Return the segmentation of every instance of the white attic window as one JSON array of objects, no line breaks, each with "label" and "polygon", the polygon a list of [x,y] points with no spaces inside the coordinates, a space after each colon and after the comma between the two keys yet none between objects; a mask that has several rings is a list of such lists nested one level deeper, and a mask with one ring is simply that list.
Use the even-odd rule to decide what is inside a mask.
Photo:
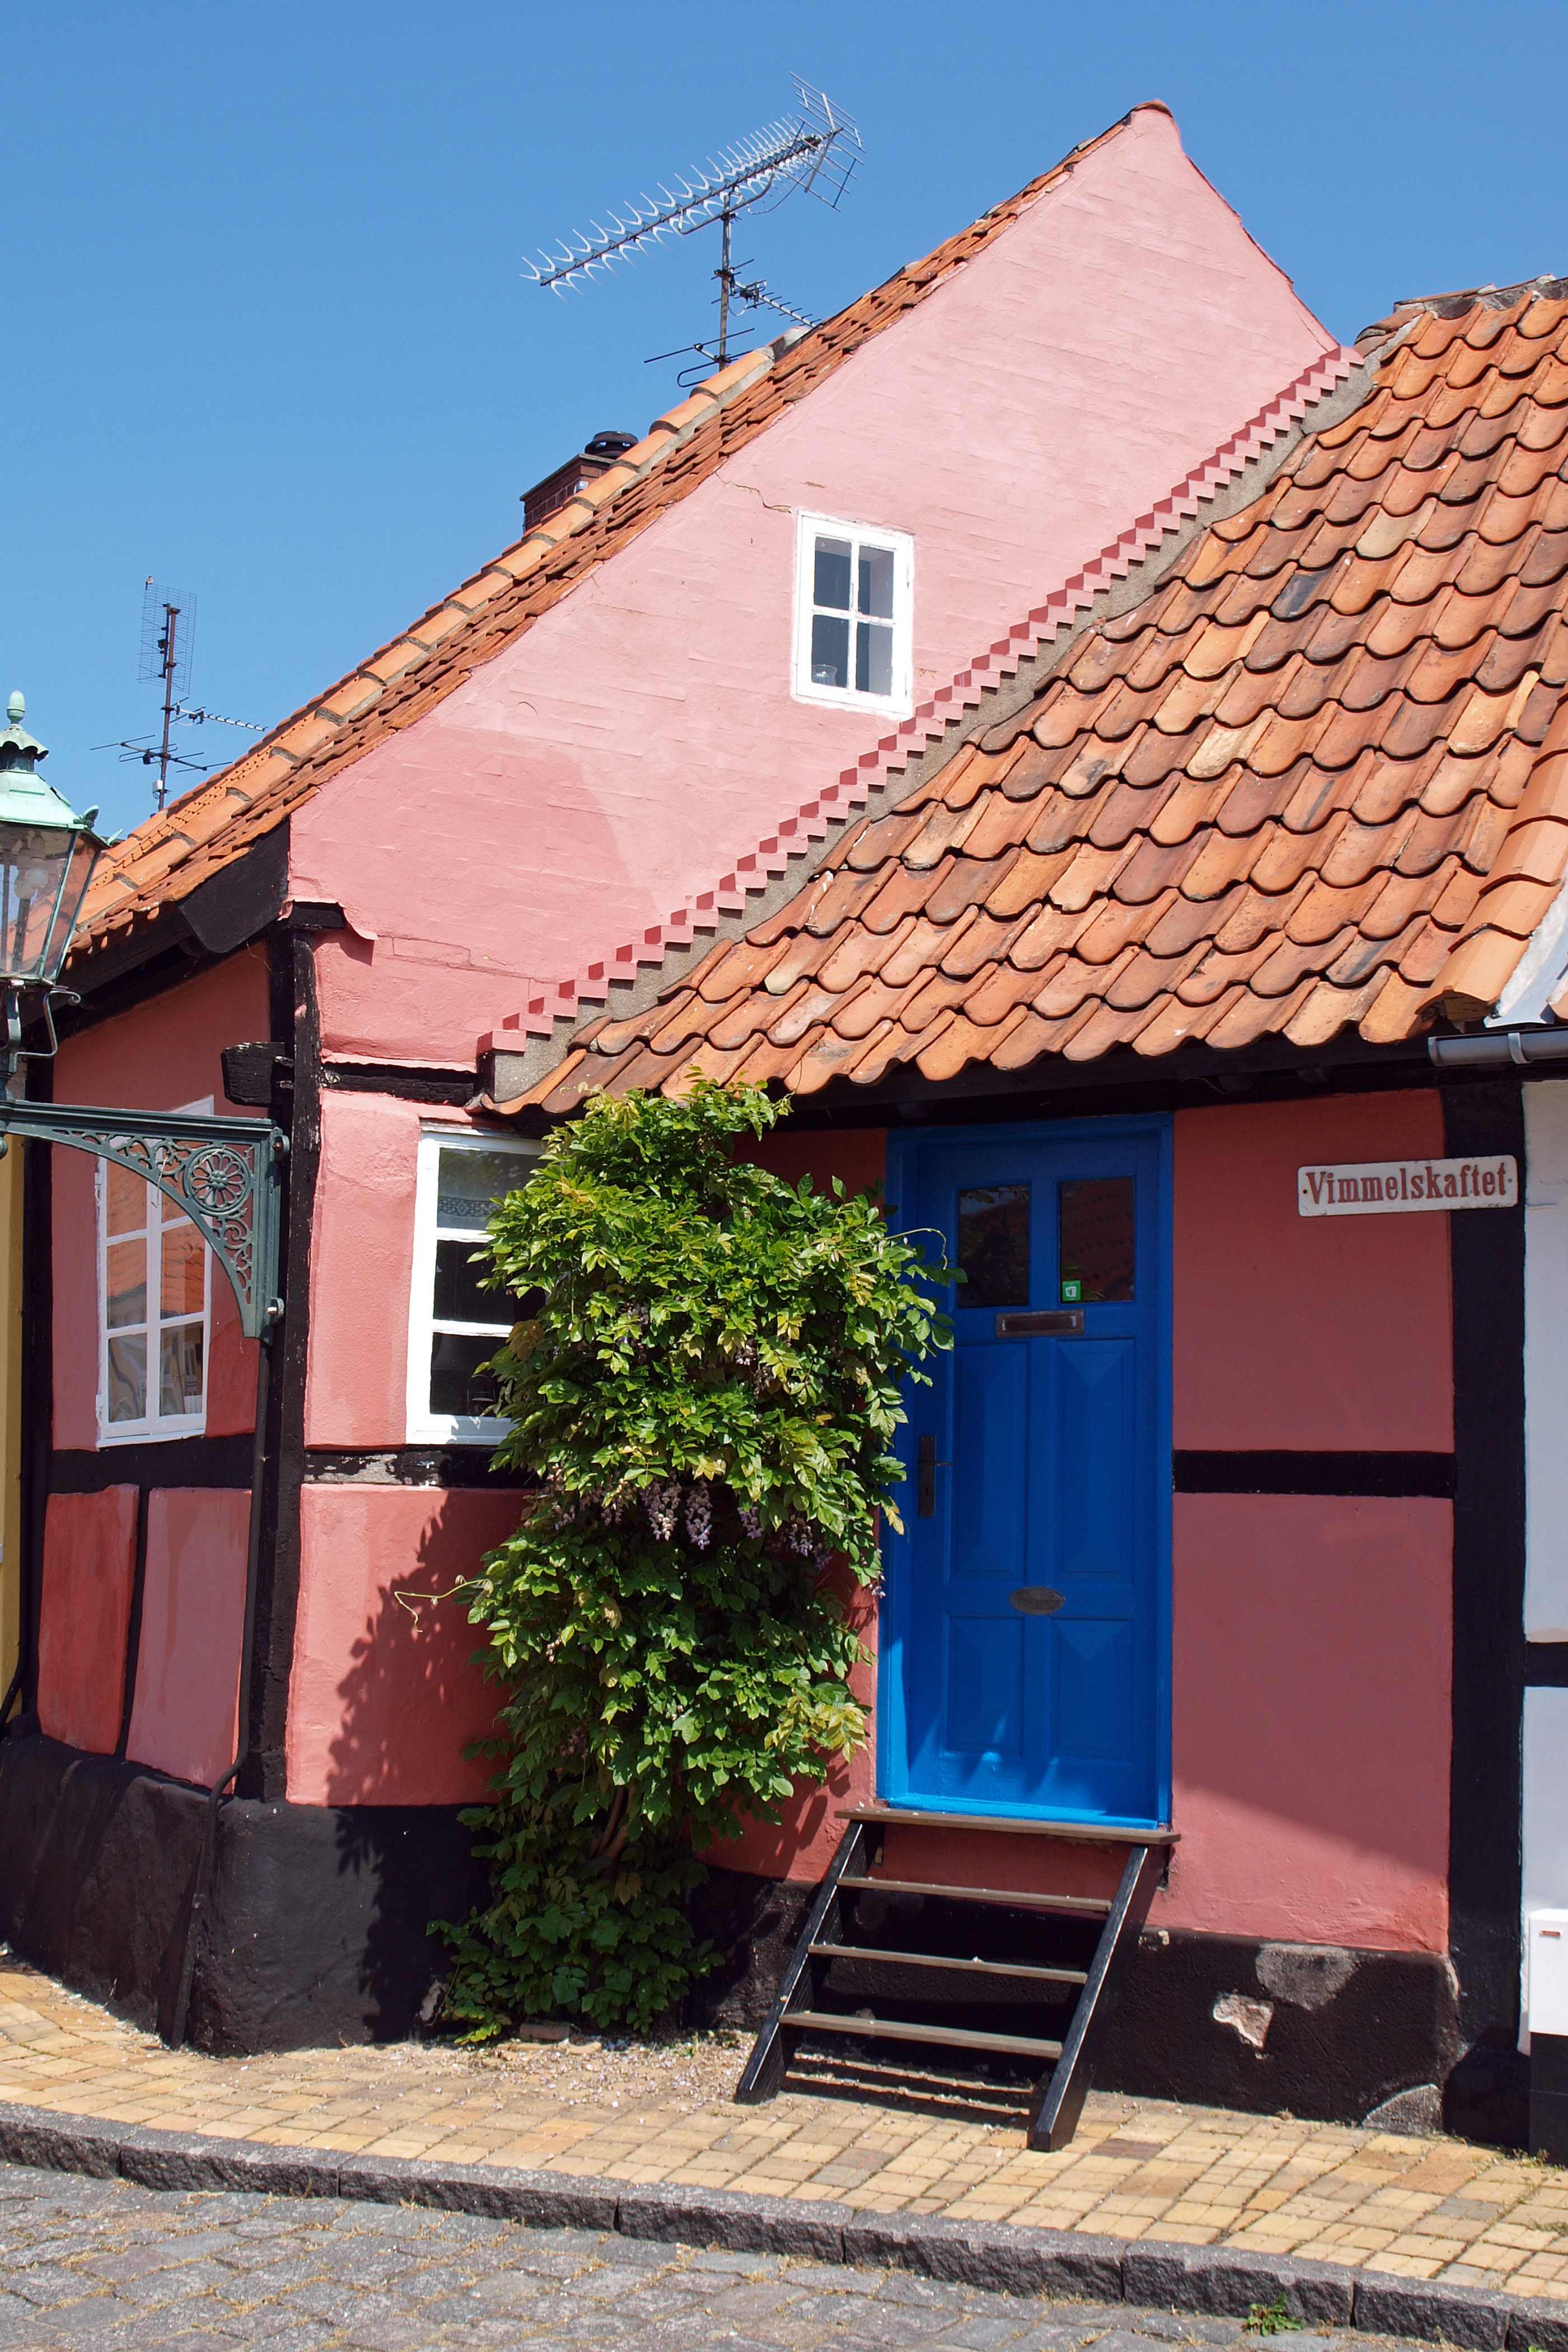
[{"label": "white attic window", "polygon": [[912,690],[912,541],[908,535],[802,512],[797,520],[793,694],[799,700],[901,718],[910,712]]}]

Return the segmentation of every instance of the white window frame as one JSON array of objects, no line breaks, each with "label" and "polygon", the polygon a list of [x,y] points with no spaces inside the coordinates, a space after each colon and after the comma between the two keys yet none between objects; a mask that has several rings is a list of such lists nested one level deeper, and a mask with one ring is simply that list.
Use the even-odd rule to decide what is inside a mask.
[{"label": "white window frame", "polygon": [[[792,698],[816,706],[865,711],[901,719],[912,709],[913,593],[914,540],[906,532],[797,510],[792,672]],[[852,544],[851,572],[854,578],[859,549],[868,545],[891,553],[894,559],[891,693],[881,697],[851,687],[838,688],[815,683],[810,676],[816,542],[819,535],[848,540]]]},{"label": "white window frame", "polygon": [[[211,1385],[211,1343],[212,1250],[202,1241],[203,1301],[201,1315],[203,1380],[201,1410],[195,1414],[168,1415],[151,1410],[136,1422],[109,1420],[109,1345],[111,1338],[122,1336],[119,1326],[111,1332],[109,1323],[108,1160],[99,1160],[95,1167],[95,1200],[98,1354],[96,1411],[99,1449],[102,1450],[130,1444],[163,1443],[205,1433]],[[128,1171],[133,1181],[142,1181],[149,1201],[149,1218],[156,1216],[160,1247],[159,1273],[155,1281],[151,1265],[147,1266],[146,1397],[151,1408],[161,1394],[160,1349],[154,1342],[165,1321],[161,1312],[162,1238],[166,1194]],[[214,1105],[212,1097],[177,1107],[182,1112],[211,1114]],[[183,1315],[169,1320],[184,1325],[195,1318]],[[153,1228],[150,1221],[142,1229],[150,1239]]]},{"label": "white window frame", "polygon": [[499,1416],[442,1415],[432,1412],[428,1404],[432,1345],[437,1331],[496,1337],[498,1346],[516,1318],[504,1313],[507,1301],[499,1297],[496,1324],[461,1323],[437,1318],[434,1311],[437,1241],[444,1239],[479,1239],[465,1230],[441,1227],[437,1222],[439,1153],[445,1150],[510,1154],[524,1170],[539,1159],[540,1145],[515,1137],[479,1130],[431,1127],[420,1132],[416,1171],[406,1391],[406,1443],[421,1444],[468,1444],[496,1445],[511,1424]]}]

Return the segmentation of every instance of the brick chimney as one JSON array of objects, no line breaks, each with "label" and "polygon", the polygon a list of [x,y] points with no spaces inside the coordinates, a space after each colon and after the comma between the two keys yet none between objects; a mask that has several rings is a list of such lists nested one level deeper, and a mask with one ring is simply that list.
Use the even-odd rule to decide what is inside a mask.
[{"label": "brick chimney", "polygon": [[574,495],[584,485],[609,468],[636,442],[637,436],[629,432],[605,430],[595,434],[584,450],[521,496],[525,510],[525,530],[531,530]]}]

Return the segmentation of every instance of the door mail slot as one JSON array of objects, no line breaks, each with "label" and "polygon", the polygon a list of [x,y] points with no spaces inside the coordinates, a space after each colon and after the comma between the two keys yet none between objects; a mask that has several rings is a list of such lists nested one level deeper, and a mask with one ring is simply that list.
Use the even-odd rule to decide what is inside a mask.
[{"label": "door mail slot", "polygon": [[1014,1590],[1009,1596],[1010,1606],[1019,1613],[1033,1615],[1051,1615],[1061,1610],[1066,1597],[1061,1591],[1047,1586],[1026,1586]]},{"label": "door mail slot", "polygon": [[1056,1336],[1081,1334],[1084,1328],[1083,1312],[1079,1307],[1039,1311],[997,1313],[994,1330],[997,1337]]}]

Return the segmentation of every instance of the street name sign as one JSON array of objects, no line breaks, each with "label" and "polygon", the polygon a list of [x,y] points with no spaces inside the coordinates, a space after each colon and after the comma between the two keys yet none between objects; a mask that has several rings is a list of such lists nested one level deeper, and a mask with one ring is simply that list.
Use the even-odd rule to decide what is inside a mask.
[{"label": "street name sign", "polygon": [[1490,1154],[1473,1157],[1305,1166],[1298,1170],[1298,1209],[1302,1217],[1314,1217],[1513,1207],[1519,1201],[1518,1163],[1512,1156]]}]

